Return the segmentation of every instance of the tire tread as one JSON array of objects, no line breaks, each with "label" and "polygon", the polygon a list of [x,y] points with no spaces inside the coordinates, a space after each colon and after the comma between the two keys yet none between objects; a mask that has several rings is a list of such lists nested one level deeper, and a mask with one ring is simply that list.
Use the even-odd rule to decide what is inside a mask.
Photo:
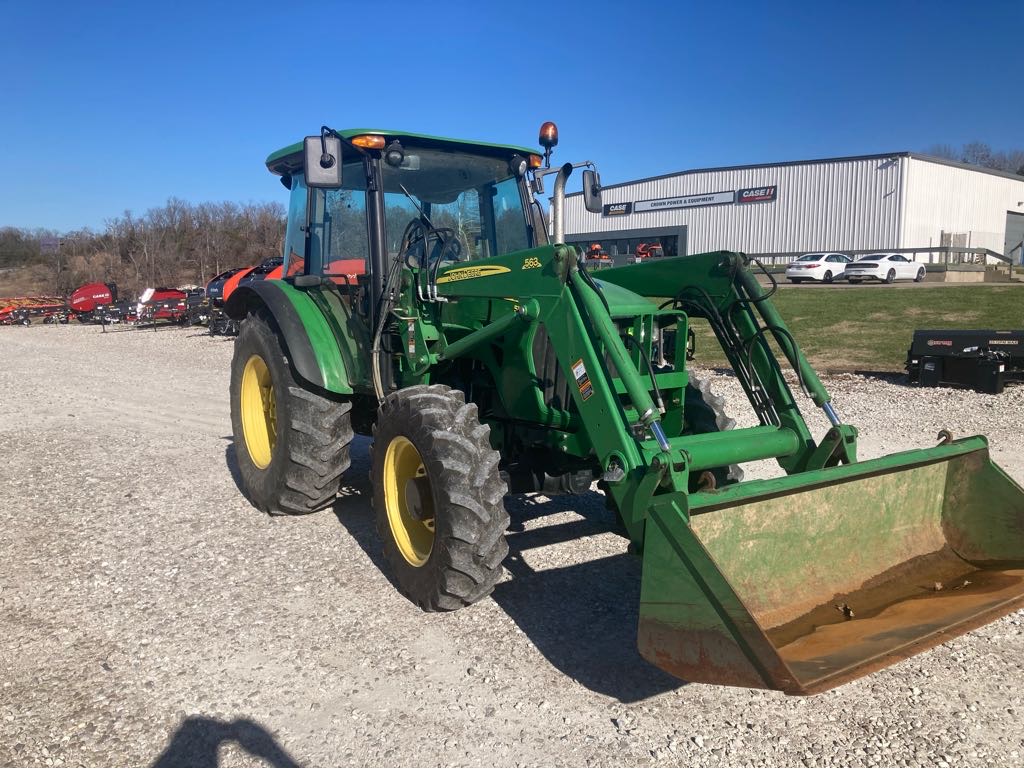
[{"label": "tire tread", "polygon": [[[510,519],[502,501],[507,489],[497,470],[501,456],[489,445],[490,428],[479,421],[476,404],[466,402],[463,393],[443,385],[417,385],[393,392],[380,406],[371,452],[373,497],[379,535],[398,590],[426,611],[449,611],[467,606],[489,595],[502,574],[502,563],[508,552],[505,534]],[[398,434],[413,440],[430,474],[438,516],[434,545],[426,564],[415,569],[406,562],[394,543],[382,495],[383,458],[377,450],[378,440],[388,441]]]}]

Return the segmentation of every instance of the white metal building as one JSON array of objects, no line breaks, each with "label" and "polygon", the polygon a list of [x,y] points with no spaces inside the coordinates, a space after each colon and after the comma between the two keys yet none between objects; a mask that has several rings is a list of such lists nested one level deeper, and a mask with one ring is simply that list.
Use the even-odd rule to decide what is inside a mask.
[{"label": "white metal building", "polygon": [[585,246],[598,241],[612,257],[632,254],[639,242],[661,241],[666,255],[682,255],[724,249],[767,257],[782,257],[812,251],[902,250],[944,245],[986,249],[1020,263],[1024,236],[1024,177],[913,153],[898,153],[686,171],[603,187],[604,214],[589,214],[583,207],[581,193],[568,196],[566,203],[566,241]]}]

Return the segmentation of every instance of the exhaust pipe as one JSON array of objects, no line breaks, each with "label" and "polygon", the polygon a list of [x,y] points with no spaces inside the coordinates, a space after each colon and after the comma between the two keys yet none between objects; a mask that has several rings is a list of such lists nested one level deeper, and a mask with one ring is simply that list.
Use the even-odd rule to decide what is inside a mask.
[{"label": "exhaust pipe", "polygon": [[564,208],[566,183],[573,170],[573,164],[565,163],[559,169],[556,176],[552,201],[551,216],[552,221],[553,239],[555,244],[564,244]]}]

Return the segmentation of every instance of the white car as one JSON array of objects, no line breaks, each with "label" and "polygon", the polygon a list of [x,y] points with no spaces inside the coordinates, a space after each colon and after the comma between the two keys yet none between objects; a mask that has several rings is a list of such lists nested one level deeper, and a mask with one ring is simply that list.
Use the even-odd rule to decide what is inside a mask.
[{"label": "white car", "polygon": [[865,255],[846,266],[846,276],[849,282],[855,284],[867,279],[877,280],[881,282],[891,283],[898,279],[906,279],[920,282],[924,280],[926,272],[925,266],[917,263],[898,253],[877,253]]},{"label": "white car", "polygon": [[813,280],[828,283],[843,277],[846,265],[852,262],[851,257],[838,253],[810,253],[801,256],[789,264],[786,270],[786,278],[796,285],[804,280]]}]

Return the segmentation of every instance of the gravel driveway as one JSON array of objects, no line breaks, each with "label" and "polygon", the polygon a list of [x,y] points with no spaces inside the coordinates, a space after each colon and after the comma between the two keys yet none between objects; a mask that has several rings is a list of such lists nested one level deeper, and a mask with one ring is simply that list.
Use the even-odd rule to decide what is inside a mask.
[{"label": "gravel driveway", "polygon": [[[512,498],[509,571],[491,598],[460,613],[425,615],[400,596],[383,575],[368,500],[366,439],[357,439],[347,487],[333,510],[306,517],[271,519],[250,508],[233,483],[227,382],[232,343],[194,330],[148,331],[38,326],[0,329],[0,527],[0,764],[319,765],[1022,765],[1024,737],[1024,611],[900,664],[815,698],[792,698],[769,692],[681,683],[643,662],[634,646],[640,563],[626,553],[599,496]],[[994,397],[953,390],[910,390],[897,382],[851,376],[827,379],[841,415],[862,429],[862,458],[934,443],[938,429],[989,435],[994,458],[1023,482],[1024,386]],[[732,381],[716,375],[716,386],[740,415],[742,395]]]}]

